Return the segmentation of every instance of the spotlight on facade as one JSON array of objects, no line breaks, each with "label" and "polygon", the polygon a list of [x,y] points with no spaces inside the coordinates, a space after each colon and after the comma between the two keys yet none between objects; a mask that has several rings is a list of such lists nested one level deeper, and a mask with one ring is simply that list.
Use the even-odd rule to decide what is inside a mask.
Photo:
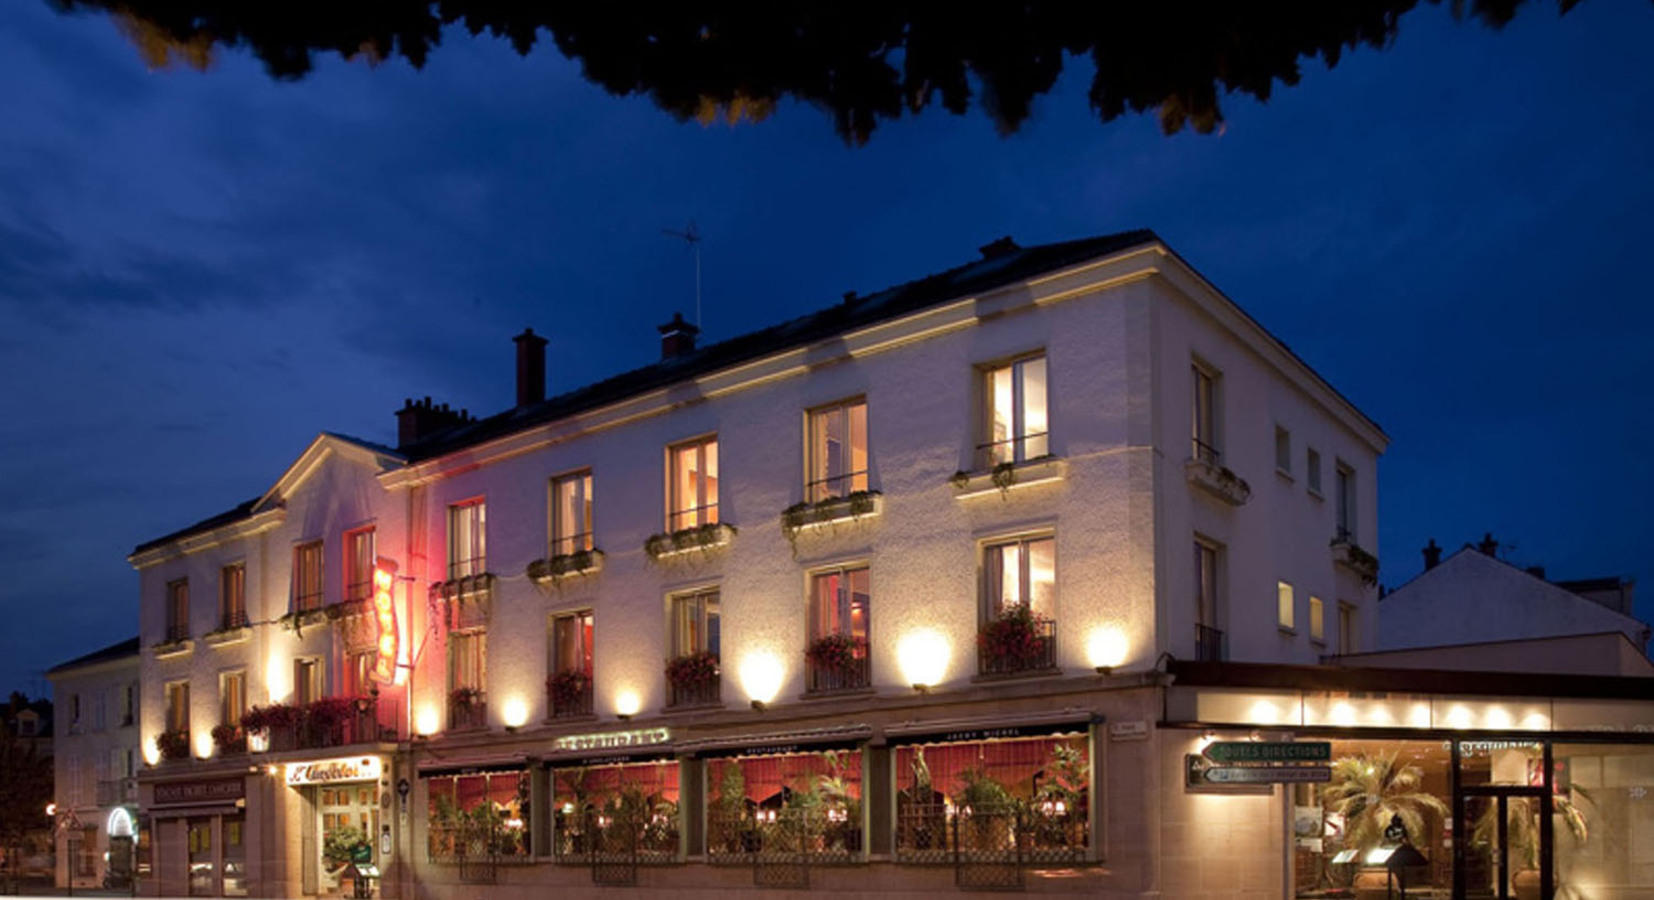
[{"label": "spotlight on facade", "polygon": [[741,662],[739,673],[742,686],[751,701],[754,709],[762,709],[775,699],[779,692],[785,676],[785,668],[779,657],[771,651],[763,650],[747,654]]},{"label": "spotlight on facade", "polygon": [[623,689],[615,695],[614,706],[617,717],[623,721],[628,720],[641,709],[641,698],[636,691],[629,689]]},{"label": "spotlight on facade", "polygon": [[513,732],[527,723],[529,716],[528,703],[520,696],[507,699],[502,709],[502,720],[507,730]]},{"label": "spotlight on facade", "polygon": [[1129,643],[1123,631],[1115,626],[1101,626],[1092,630],[1088,636],[1086,646],[1088,660],[1099,674],[1111,674],[1113,669],[1123,664],[1128,656]]},{"label": "spotlight on facade", "polygon": [[418,736],[427,737],[439,731],[439,716],[435,707],[427,705],[419,708],[415,716],[415,731]]},{"label": "spotlight on facade", "polygon": [[143,740],[143,756],[147,765],[151,766],[155,766],[159,764],[160,758],[158,747],[154,738]]},{"label": "spotlight on facade", "polygon": [[211,757],[213,752],[214,746],[210,733],[203,732],[194,735],[194,747],[196,756],[201,759],[207,759]]},{"label": "spotlight on facade", "polygon": [[951,653],[948,641],[943,635],[933,629],[919,629],[905,633],[896,646],[898,662],[906,682],[923,692],[941,683],[946,673]]}]

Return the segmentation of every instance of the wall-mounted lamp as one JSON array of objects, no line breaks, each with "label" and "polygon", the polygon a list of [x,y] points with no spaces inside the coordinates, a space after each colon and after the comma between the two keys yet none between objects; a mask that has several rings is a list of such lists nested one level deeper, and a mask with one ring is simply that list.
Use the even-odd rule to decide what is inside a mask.
[{"label": "wall-mounted lamp", "polygon": [[620,713],[616,712],[616,717],[619,721],[626,722],[632,720],[632,714],[628,713]]},{"label": "wall-mounted lamp", "polygon": [[930,685],[917,682],[911,685],[911,686],[914,691],[920,694],[928,694],[931,690]]},{"label": "wall-mounted lamp", "polygon": [[922,693],[941,682],[946,675],[951,653],[949,642],[940,632],[925,628],[911,631],[902,636],[896,645],[897,659],[906,681]]},{"label": "wall-mounted lamp", "polygon": [[762,712],[767,709],[767,705],[763,700],[753,699],[750,703],[751,708],[756,711]]}]

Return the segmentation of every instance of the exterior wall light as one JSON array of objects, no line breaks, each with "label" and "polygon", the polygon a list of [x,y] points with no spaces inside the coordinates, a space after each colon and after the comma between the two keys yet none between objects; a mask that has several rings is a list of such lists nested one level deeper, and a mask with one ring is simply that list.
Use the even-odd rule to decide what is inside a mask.
[{"label": "exterior wall light", "polygon": [[785,667],[777,655],[767,650],[748,653],[740,664],[739,674],[742,686],[750,699],[754,709],[762,710],[778,695],[785,676]]},{"label": "exterior wall light", "polygon": [[152,766],[159,765],[160,757],[158,746],[154,738],[148,738],[143,741],[143,756],[147,765]]},{"label": "exterior wall light", "polygon": [[1113,669],[1123,664],[1129,654],[1129,642],[1124,632],[1118,626],[1099,626],[1091,631],[1087,637],[1086,650],[1088,660],[1099,674],[1111,674]]},{"label": "exterior wall light", "polygon": [[628,688],[620,691],[615,695],[614,706],[617,717],[623,721],[627,721],[641,709],[641,698],[636,691]]},{"label": "exterior wall light", "polygon": [[194,735],[194,747],[196,756],[200,759],[206,760],[212,756],[214,746],[210,733],[202,732]]},{"label": "exterior wall light", "polygon": [[435,706],[425,705],[419,708],[415,716],[415,733],[421,737],[428,737],[439,730],[439,716]]},{"label": "exterior wall light", "polygon": [[528,722],[529,713],[528,706],[523,697],[512,697],[507,699],[502,709],[502,720],[508,732],[514,732]]},{"label": "exterior wall light", "polygon": [[947,670],[951,652],[947,639],[940,633],[932,629],[924,628],[908,632],[899,640],[896,648],[898,661],[905,681],[922,693],[942,682]]}]

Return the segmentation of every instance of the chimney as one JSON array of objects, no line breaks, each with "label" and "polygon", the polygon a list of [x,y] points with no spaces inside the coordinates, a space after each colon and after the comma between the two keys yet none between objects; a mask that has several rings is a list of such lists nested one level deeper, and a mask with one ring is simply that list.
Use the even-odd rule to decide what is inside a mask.
[{"label": "chimney", "polygon": [[1542,580],[1546,580],[1546,570],[1544,566],[1540,565],[1536,565],[1526,567],[1526,572],[1531,575]]},{"label": "chimney", "polygon": [[1432,537],[1423,549],[1424,565],[1424,570],[1428,571],[1439,565],[1441,558],[1442,548],[1437,545]]},{"label": "chimney", "polygon": [[545,400],[545,350],[548,340],[534,334],[531,328],[526,328],[523,333],[513,338],[516,348],[516,406],[520,409]]},{"label": "chimney", "polygon": [[675,312],[672,321],[657,327],[661,337],[661,360],[668,360],[687,355],[696,350],[695,341],[700,329],[696,326],[685,321],[680,312]]},{"label": "chimney", "polygon": [[985,261],[1008,255],[1021,249],[1011,237],[1006,235],[978,248]]},{"label": "chimney", "polygon": [[421,441],[433,435],[472,421],[466,410],[453,410],[445,403],[436,406],[428,396],[418,403],[409,398],[405,399],[404,407],[397,411],[398,427],[398,449],[403,448]]},{"label": "chimney", "polygon": [[1496,557],[1499,544],[1492,536],[1490,532],[1486,532],[1483,539],[1476,548],[1486,555],[1492,557]]}]

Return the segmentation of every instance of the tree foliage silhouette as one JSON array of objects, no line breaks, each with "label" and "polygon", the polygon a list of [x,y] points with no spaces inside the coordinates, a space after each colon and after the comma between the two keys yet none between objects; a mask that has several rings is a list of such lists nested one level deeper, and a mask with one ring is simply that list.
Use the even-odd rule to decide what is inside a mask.
[{"label": "tree foliage silhouette", "polygon": [[[979,107],[1003,134],[1018,130],[1070,61],[1088,58],[1095,68],[1089,93],[1090,107],[1105,123],[1129,112],[1157,111],[1163,131],[1213,131],[1222,121],[1220,94],[1239,92],[1267,101],[1277,83],[1295,85],[1307,60],[1336,65],[1344,53],[1362,46],[1385,48],[1397,35],[1399,19],[1420,0],[1208,2],[1188,0],[1142,3],[983,0],[969,5],[916,2],[668,3],[551,3],[516,0],[381,0],[372,4],[235,0],[47,0],[63,11],[100,10],[113,15],[150,65],[179,63],[205,69],[215,48],[248,48],[276,79],[297,79],[310,72],[318,52],[376,61],[400,57],[421,68],[450,26],[506,39],[522,55],[537,49],[546,35],[563,55],[580,63],[586,78],[615,95],[643,94],[678,119],[762,119],[789,98],[825,109],[846,142],[865,144],[880,123],[938,106],[958,115]],[[1526,0],[1449,0],[1452,11],[1498,29],[1511,20]],[[1566,13],[1579,0],[1556,0]]]}]

